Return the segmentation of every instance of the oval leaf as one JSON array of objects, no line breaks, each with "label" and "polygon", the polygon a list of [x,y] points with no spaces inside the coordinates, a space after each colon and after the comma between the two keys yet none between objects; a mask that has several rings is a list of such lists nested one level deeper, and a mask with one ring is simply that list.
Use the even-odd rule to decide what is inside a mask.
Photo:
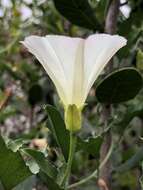
[{"label": "oval leaf", "polygon": [[87,0],[71,0],[73,1],[67,0],[54,0],[55,6],[60,13],[65,17],[72,23],[76,25],[90,29],[94,29],[94,30],[98,28],[99,26],[98,22],[90,5]]},{"label": "oval leaf", "polygon": [[132,68],[125,68],[114,72],[109,75],[104,79],[103,79],[97,87],[96,90],[96,95],[99,102],[106,103],[117,103],[127,101],[135,97],[141,88],[142,86],[142,78],[138,71],[136,69]]}]

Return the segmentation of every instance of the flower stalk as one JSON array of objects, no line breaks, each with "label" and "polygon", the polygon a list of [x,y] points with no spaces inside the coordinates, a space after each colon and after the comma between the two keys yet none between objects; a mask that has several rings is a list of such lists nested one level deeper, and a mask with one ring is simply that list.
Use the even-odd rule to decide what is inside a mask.
[{"label": "flower stalk", "polygon": [[70,131],[70,140],[69,155],[67,165],[64,176],[60,184],[63,188],[64,187],[68,185],[70,175],[71,171],[72,165],[73,160],[76,147],[77,138],[74,132],[72,131]]}]

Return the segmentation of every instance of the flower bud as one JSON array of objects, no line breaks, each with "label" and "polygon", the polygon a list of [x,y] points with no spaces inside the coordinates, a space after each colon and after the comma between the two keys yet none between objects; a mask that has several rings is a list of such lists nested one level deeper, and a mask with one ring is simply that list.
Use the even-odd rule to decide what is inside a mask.
[{"label": "flower bud", "polygon": [[81,114],[81,109],[77,108],[77,107],[74,103],[73,105],[69,105],[65,110],[65,121],[67,130],[72,131],[76,131],[80,130],[81,126],[82,119]]}]

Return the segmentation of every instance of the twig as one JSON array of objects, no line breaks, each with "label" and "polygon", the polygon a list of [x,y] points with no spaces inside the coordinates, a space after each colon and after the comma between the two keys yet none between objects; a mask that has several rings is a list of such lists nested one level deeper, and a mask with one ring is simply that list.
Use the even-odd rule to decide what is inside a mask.
[{"label": "twig", "polygon": [[128,1],[125,2],[120,4],[120,7],[128,4]]},{"label": "twig", "polygon": [[5,95],[4,99],[1,101],[0,102],[0,111],[7,105],[8,101],[12,94],[12,89],[11,88],[7,88],[4,93]]},{"label": "twig", "polygon": [[105,32],[111,34],[117,33],[116,32],[117,20],[119,12],[120,2],[119,0],[112,0],[111,4],[110,4],[106,18],[105,25]]},{"label": "twig", "polygon": [[[116,33],[117,21],[119,10],[120,4],[120,0],[112,0],[108,10],[105,22],[105,32],[109,34],[113,34]],[[98,184],[100,189],[106,190],[110,189],[111,190],[111,184],[110,180],[111,174],[111,162],[109,161],[100,169],[99,173],[100,179],[99,177]],[[112,140],[112,136],[109,129],[109,131],[105,134],[103,143],[101,147],[100,154],[100,162],[102,163],[104,156],[108,151],[110,147]],[[111,105],[106,105],[103,107],[103,111],[102,116],[105,127],[106,127],[110,116],[111,110]],[[112,61],[111,59],[108,69],[109,73],[110,72],[112,71],[113,65]],[[101,183],[102,181],[102,185]]]}]

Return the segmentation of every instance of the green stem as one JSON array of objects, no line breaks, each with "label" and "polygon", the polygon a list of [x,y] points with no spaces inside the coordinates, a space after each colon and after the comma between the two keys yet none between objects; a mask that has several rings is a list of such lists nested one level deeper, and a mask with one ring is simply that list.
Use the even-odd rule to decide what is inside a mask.
[{"label": "green stem", "polygon": [[75,135],[71,130],[70,133],[70,140],[69,155],[67,165],[67,167],[65,173],[61,182],[61,186],[65,186],[66,184],[67,183],[68,183],[69,178],[71,170],[72,164],[73,159],[76,146],[76,141],[77,139]]},{"label": "green stem", "polygon": [[[98,171],[98,169],[96,169],[92,174],[85,178],[81,180],[80,181],[68,186],[68,189],[74,188],[87,182],[92,179],[92,178],[97,177]],[[99,170],[102,169],[102,168],[106,163],[110,157],[113,149],[113,143],[112,143],[108,152],[102,163],[99,165]]]}]

